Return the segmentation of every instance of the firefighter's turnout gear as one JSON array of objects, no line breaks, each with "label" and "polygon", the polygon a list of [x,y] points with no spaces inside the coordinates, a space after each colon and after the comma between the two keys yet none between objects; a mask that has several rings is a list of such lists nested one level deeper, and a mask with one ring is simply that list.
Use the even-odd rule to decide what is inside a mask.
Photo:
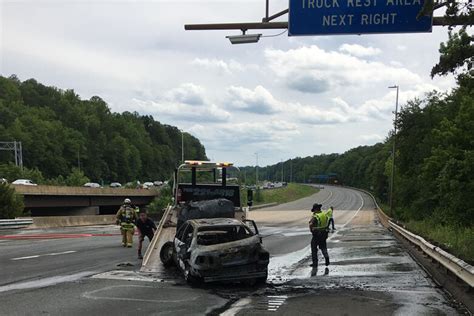
[{"label": "firefighter's turnout gear", "polygon": [[137,219],[137,214],[135,208],[132,207],[130,199],[125,199],[124,204],[120,208],[116,214],[117,224],[121,226],[120,230],[122,235],[122,246],[127,247],[132,247],[133,243],[133,236],[135,229],[135,223]]}]

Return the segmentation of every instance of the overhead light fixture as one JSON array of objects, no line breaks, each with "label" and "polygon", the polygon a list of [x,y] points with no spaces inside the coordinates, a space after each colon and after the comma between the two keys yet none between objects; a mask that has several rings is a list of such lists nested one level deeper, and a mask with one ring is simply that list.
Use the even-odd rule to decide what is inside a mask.
[{"label": "overhead light fixture", "polygon": [[254,43],[258,42],[262,34],[245,34],[245,33],[241,35],[230,36],[226,36],[226,38],[228,38],[232,44],[243,44]]}]

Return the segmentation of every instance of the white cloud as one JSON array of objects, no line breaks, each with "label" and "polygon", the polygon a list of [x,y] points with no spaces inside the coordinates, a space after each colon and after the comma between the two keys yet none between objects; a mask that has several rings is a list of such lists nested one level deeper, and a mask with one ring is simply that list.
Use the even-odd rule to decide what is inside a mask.
[{"label": "white cloud", "polygon": [[212,104],[197,107],[189,104],[168,102],[132,99],[132,103],[134,108],[139,110],[140,114],[146,114],[153,115],[158,120],[162,121],[163,116],[164,117],[180,122],[186,121],[190,122],[199,121],[204,121],[213,123],[220,122],[224,122],[229,120],[231,116],[230,113]]},{"label": "white cloud", "polygon": [[207,69],[217,70],[219,73],[230,74],[237,72],[240,72],[244,70],[244,66],[235,60],[231,60],[227,62],[221,59],[196,58],[192,60],[191,65],[201,67]]},{"label": "white cloud", "polygon": [[[364,102],[357,110],[358,114],[364,117],[371,118],[387,118],[392,116],[395,109],[396,95],[395,90],[390,90],[381,98],[373,99],[369,99]],[[437,89],[437,87],[431,84],[419,84],[412,87],[407,88],[401,87],[399,95],[399,104],[400,108],[404,105],[410,100],[417,98],[423,97],[427,93]]]},{"label": "white cloud", "polygon": [[[281,143],[289,140],[293,137],[300,134],[297,125],[283,120],[268,120],[264,121],[258,121],[220,124],[212,125],[196,124],[188,130],[195,135],[211,148],[220,150],[229,148],[238,149],[242,146],[261,145],[266,147],[276,147]],[[216,131],[218,131],[218,137],[216,137]]]},{"label": "white cloud", "polygon": [[266,89],[259,85],[253,90],[242,87],[232,86],[227,89],[227,100],[229,107],[241,111],[259,114],[273,114],[280,111],[282,107],[282,104],[274,98],[272,94]]},{"label": "white cloud", "polygon": [[344,44],[339,47],[339,51],[358,57],[367,57],[379,55],[382,53],[381,49],[372,47],[371,46],[367,47],[361,45],[355,44]]},{"label": "white cloud", "polygon": [[199,105],[204,103],[205,94],[205,90],[203,87],[196,85],[192,83],[185,83],[176,88],[175,88],[166,93],[166,98],[172,102],[183,103],[193,105]]},{"label": "white cloud", "polygon": [[397,50],[402,51],[406,51],[407,49],[408,48],[404,45],[397,45],[396,48]]},{"label": "white cloud", "polygon": [[[401,84],[416,84],[422,81],[420,76],[404,68],[394,67],[380,62],[368,61],[349,55],[334,51],[326,51],[314,45],[286,50],[267,49],[264,53],[270,68],[276,75],[284,80],[288,87],[298,91],[318,93],[326,91],[330,88],[335,89],[342,87],[347,88],[364,86],[371,86],[376,83],[389,82],[397,82]],[[298,84],[294,84],[295,78],[303,78]]]},{"label": "white cloud", "polygon": [[178,121],[192,121],[223,122],[228,121],[230,117],[230,113],[210,102],[205,98],[206,90],[201,86],[191,83],[186,83],[165,93],[163,97],[156,100],[147,100],[133,99],[134,106],[139,108],[141,113],[152,114],[158,119],[165,117]]},{"label": "white cloud", "polygon": [[364,141],[369,142],[376,142],[383,141],[384,139],[384,137],[380,135],[376,134],[366,134],[364,135],[360,135],[359,138]]}]

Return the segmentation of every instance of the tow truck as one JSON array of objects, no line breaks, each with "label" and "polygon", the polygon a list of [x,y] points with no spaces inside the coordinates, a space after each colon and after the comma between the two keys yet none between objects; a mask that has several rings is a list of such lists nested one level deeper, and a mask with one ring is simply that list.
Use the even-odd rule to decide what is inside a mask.
[{"label": "tow truck", "polygon": [[264,248],[255,222],[247,219],[247,212],[252,203],[252,193],[248,192],[247,206],[243,206],[241,200],[241,193],[242,187],[239,182],[240,170],[231,163],[225,162],[195,161],[185,161],[174,173],[173,189],[174,201],[166,209],[153,239],[145,254],[141,271],[147,272],[157,272],[170,265],[175,264],[183,273],[187,281],[193,282],[197,280],[206,282],[221,281],[256,281],[261,282],[267,279],[267,268],[269,260],[269,254]]}]

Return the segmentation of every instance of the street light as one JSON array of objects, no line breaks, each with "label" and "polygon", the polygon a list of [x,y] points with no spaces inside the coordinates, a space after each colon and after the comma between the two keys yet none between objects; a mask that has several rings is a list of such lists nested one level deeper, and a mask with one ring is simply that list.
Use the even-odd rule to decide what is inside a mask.
[{"label": "street light", "polygon": [[393,85],[395,86],[390,86],[387,88],[392,89],[396,89],[396,104],[395,111],[394,116],[395,114],[394,127],[393,141],[392,156],[392,168],[390,184],[390,198],[389,202],[390,206],[390,213],[392,217],[393,215],[393,195],[394,187],[395,165],[395,159],[396,143],[397,125],[396,125],[398,117],[398,113],[399,93],[399,86],[397,85]]},{"label": "street light", "polygon": [[232,44],[240,44],[257,43],[262,35],[263,34],[245,34],[245,31],[242,35],[228,36],[225,37],[228,38]]},{"label": "street light", "polygon": [[181,145],[181,160],[183,164],[184,162],[184,133],[181,129],[181,137],[182,135],[181,139],[182,137],[181,142],[182,140]]},{"label": "street light", "polygon": [[256,188],[258,188],[258,157],[259,153],[257,152],[255,153],[256,159]]}]

